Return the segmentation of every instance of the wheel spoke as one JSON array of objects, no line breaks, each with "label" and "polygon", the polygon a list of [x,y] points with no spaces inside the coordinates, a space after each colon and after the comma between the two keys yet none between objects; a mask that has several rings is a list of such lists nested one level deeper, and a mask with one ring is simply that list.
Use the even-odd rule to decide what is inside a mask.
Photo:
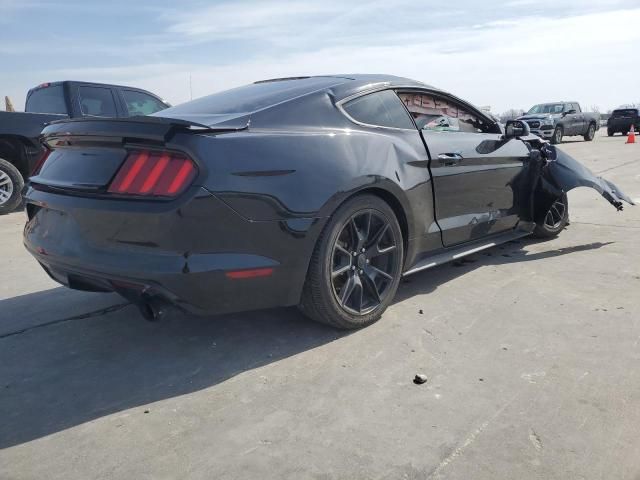
[{"label": "wheel spoke", "polygon": [[374,279],[368,274],[364,274],[366,275],[361,276],[362,281],[364,286],[365,286],[369,293],[373,298],[376,303],[380,303],[381,301],[380,293]]},{"label": "wheel spoke", "polygon": [[345,265],[347,266],[344,266],[332,271],[331,276],[332,274],[332,278],[334,278],[343,274],[346,272],[350,271],[351,268],[350,265]]},{"label": "wheel spoke", "polygon": [[341,305],[346,307],[348,301],[353,293],[355,289],[355,276],[352,274],[342,288],[340,295],[340,301]]},{"label": "wheel spoke", "polygon": [[392,280],[392,276],[386,272],[372,265],[369,265],[367,269],[369,274],[373,273],[373,274],[382,276],[383,277],[389,280]]},{"label": "wheel spoke", "polygon": [[367,253],[370,259],[371,258],[376,258],[380,256],[386,255],[393,252],[395,249],[396,251],[396,245],[392,245],[381,249],[376,246],[378,245],[376,245],[371,247],[371,248]]},{"label": "wheel spoke", "polygon": [[364,243],[365,239],[365,238],[359,230],[355,221],[355,217],[353,217],[350,222],[351,226],[352,229],[355,235],[354,238],[354,242],[353,244],[355,248],[353,249],[356,251],[360,251]]},{"label": "wheel spoke", "polygon": [[351,252],[350,252],[339,244],[337,241],[335,245],[335,250],[337,250],[349,257],[351,257],[352,256]]}]

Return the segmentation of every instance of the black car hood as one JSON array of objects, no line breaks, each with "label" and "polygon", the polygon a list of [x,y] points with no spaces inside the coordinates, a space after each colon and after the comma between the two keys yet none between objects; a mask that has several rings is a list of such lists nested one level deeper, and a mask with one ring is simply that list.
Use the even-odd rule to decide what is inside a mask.
[{"label": "black car hood", "polygon": [[631,205],[636,205],[633,201],[613,183],[601,177],[597,176],[582,164],[561,150],[555,149],[556,153],[556,158],[549,161],[543,173],[543,177],[565,192],[577,187],[589,187],[596,190],[618,210],[623,210],[623,201]]}]

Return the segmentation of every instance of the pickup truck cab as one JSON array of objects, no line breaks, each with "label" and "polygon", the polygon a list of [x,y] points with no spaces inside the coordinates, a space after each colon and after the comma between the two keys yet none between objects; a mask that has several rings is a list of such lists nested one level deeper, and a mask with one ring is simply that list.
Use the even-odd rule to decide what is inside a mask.
[{"label": "pickup truck cab", "polygon": [[21,200],[21,191],[24,183],[45,153],[39,141],[40,134],[45,125],[56,120],[91,116],[96,117],[127,117],[151,114],[169,107],[168,103],[152,93],[138,88],[106,84],[74,81],[63,81],[42,84],[30,90],[27,95],[24,112],[0,112],[0,215],[14,210]]},{"label": "pickup truck cab", "polygon": [[583,112],[578,102],[572,101],[562,101],[535,105],[523,116],[519,117],[519,120],[524,120],[529,126],[532,133],[550,141],[554,144],[559,144],[565,136],[583,136],[585,141],[593,141],[595,133],[600,127],[600,121],[599,114]]}]

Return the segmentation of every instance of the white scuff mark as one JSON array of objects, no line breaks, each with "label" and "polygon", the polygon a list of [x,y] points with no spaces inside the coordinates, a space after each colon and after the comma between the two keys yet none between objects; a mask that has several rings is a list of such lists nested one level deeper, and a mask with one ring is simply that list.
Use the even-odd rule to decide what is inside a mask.
[{"label": "white scuff mark", "polygon": [[513,403],[520,394],[518,391],[508,402],[495,412],[492,417],[485,421],[468,436],[462,444],[458,446],[455,450],[442,460],[439,464],[427,478],[427,480],[439,477],[441,471],[445,468],[464,452],[464,450],[474,443],[478,436],[509,406]]},{"label": "white scuff mark", "polygon": [[464,450],[474,442],[477,437],[490,423],[489,420],[484,422],[466,438],[466,440],[459,446],[448,456],[443,460],[428,478],[429,479],[434,478],[439,475],[440,471],[450,464],[454,459],[461,455]]},{"label": "white scuff mark", "polygon": [[579,381],[583,380],[585,377],[589,375],[589,372],[588,371],[583,374],[581,376],[578,380]]},{"label": "white scuff mark", "polygon": [[538,371],[540,372],[524,373],[521,376],[521,378],[526,380],[530,383],[534,384],[537,383],[536,379],[545,377],[547,372],[543,371]]},{"label": "white scuff mark", "polygon": [[531,442],[536,450],[541,451],[543,447],[542,441],[541,440],[538,434],[533,429],[529,429],[529,438]]}]

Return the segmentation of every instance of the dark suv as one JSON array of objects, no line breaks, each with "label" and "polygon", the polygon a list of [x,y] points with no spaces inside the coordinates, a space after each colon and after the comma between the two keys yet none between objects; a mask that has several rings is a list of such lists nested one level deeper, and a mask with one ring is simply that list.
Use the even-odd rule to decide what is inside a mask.
[{"label": "dark suv", "polygon": [[621,108],[613,111],[607,122],[607,130],[608,136],[612,136],[618,132],[622,133],[623,135],[627,135],[633,125],[636,132],[640,130],[640,108]]},{"label": "dark suv", "polygon": [[43,156],[44,152],[39,142],[39,135],[46,124],[59,119],[91,116],[96,117],[126,117],[151,114],[171,106],[159,97],[147,91],[132,87],[73,81],[63,81],[42,84],[28,91],[24,112],[0,112],[0,214],[7,213],[15,209],[21,200],[21,190],[25,181]]}]

